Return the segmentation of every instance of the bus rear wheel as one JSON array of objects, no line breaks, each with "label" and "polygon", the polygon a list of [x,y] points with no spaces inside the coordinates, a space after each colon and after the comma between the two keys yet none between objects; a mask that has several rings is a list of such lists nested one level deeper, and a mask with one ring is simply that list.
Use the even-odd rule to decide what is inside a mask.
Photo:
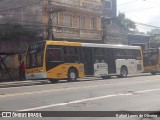
[{"label": "bus rear wheel", "polygon": [[67,81],[69,82],[76,81],[78,76],[77,73],[78,72],[74,69],[70,69],[68,72],[68,80]]},{"label": "bus rear wheel", "polygon": [[123,78],[127,77],[128,73],[128,72],[127,68],[123,66],[121,69],[121,72],[120,77]]}]

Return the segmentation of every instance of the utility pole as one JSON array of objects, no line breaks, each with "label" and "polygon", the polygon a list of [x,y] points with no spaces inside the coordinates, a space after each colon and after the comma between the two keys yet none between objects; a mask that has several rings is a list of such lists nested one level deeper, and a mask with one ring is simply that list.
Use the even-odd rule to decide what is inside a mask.
[{"label": "utility pole", "polygon": [[53,40],[53,31],[52,18],[52,14],[51,10],[52,12],[51,7],[51,0],[48,0],[48,32],[47,39],[52,40]]},{"label": "utility pole", "polygon": [[102,23],[102,37],[103,43],[107,43],[108,42],[106,36],[106,11],[105,6],[106,8],[105,3],[106,5],[105,0],[101,0],[101,1],[103,5],[103,9],[102,12],[103,10]]},{"label": "utility pole", "polygon": [[48,35],[47,33],[47,39],[52,40],[54,39],[53,28],[53,19],[58,12],[66,11],[65,10],[65,9],[61,7],[54,7],[53,9],[52,0],[48,0],[48,1],[47,5],[48,3],[47,7],[48,6],[46,10],[46,11],[48,14],[48,20],[47,31]]}]

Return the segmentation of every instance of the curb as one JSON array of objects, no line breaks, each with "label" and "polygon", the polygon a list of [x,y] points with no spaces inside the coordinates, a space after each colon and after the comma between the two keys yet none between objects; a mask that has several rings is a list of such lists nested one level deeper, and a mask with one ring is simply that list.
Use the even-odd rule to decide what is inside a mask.
[{"label": "curb", "polygon": [[10,82],[6,82],[0,83],[0,88],[14,87],[27,86],[36,85],[49,84],[50,84],[50,81],[46,80],[28,80],[26,81],[18,81]]}]

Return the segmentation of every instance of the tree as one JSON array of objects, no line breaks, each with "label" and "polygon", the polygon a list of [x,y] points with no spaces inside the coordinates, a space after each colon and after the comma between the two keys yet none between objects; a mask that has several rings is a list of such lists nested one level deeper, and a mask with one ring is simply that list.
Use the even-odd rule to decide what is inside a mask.
[{"label": "tree", "polygon": [[135,22],[127,18],[126,17],[124,13],[119,13],[117,17],[117,21],[118,25],[119,25],[123,28],[129,32],[137,29],[136,28]]},{"label": "tree", "polygon": [[2,24],[4,25],[0,25],[0,40],[22,40],[20,39],[27,40],[34,39],[38,37],[38,33],[37,31],[30,28],[28,28],[18,24]]}]

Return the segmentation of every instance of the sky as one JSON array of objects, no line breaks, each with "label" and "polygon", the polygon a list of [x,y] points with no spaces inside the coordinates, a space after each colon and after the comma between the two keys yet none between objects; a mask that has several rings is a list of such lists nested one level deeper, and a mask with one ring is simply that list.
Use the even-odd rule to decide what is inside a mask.
[{"label": "sky", "polygon": [[[117,5],[118,13],[121,12],[121,13],[125,13],[126,17],[136,22],[145,24],[155,26],[160,27],[160,0],[117,0]],[[152,30],[150,29],[155,29],[153,28],[140,25],[139,25],[136,27],[140,30],[138,31],[145,32]]]}]

